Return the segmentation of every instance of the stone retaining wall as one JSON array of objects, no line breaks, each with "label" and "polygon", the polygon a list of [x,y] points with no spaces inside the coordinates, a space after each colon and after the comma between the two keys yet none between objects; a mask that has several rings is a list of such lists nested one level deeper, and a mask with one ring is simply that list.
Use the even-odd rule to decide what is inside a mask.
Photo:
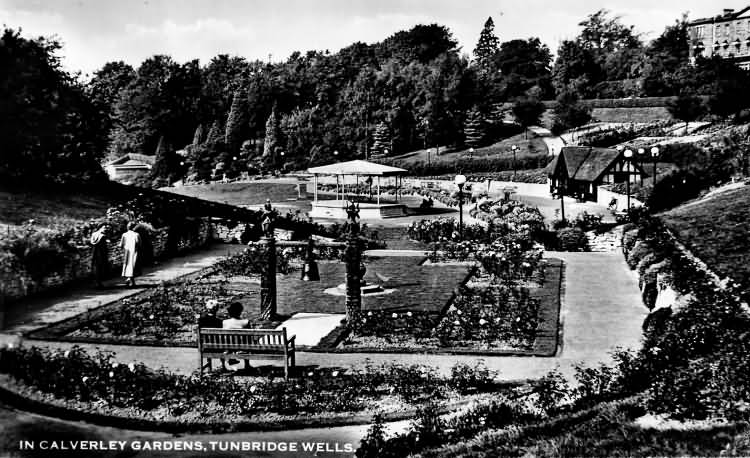
[{"label": "stone retaining wall", "polygon": [[[14,302],[30,296],[55,290],[68,285],[87,280],[92,279],[92,247],[87,245],[71,247],[67,262],[59,271],[40,279],[35,279],[21,267],[11,271],[0,272],[0,296],[4,296],[5,303]],[[244,231],[252,229],[252,225],[242,223],[238,224],[225,220],[202,218],[198,222],[197,232],[188,236],[182,236],[176,241],[174,249],[170,249],[170,233],[173,228],[167,227],[157,229],[150,234],[149,242],[152,249],[151,254],[145,257],[154,260],[162,260],[174,255],[189,252],[204,246],[211,242],[240,243]],[[112,277],[119,276],[123,258],[123,251],[119,246],[119,240],[110,240],[108,257]]]}]

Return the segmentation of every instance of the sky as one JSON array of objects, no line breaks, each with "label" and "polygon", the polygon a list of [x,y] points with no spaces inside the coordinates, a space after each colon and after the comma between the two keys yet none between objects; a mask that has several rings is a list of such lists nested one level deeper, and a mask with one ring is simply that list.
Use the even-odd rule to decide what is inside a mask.
[{"label": "sky", "polygon": [[204,64],[217,54],[239,55],[247,58],[277,61],[285,60],[293,51],[326,50],[335,51],[357,41],[371,43],[379,41],[400,30],[407,30],[417,24],[436,23],[448,26],[465,54],[471,54],[487,16],[493,16],[495,32],[501,41],[519,38],[538,37],[554,51],[561,40],[575,37],[579,30],[578,23],[591,13],[604,8],[621,17],[624,23],[633,25],[646,40],[653,39],[686,11],[692,19],[720,14],[723,8],[739,9],[750,5],[750,0],[724,0],[719,4],[704,0],[575,0],[571,1],[529,0],[516,1],[478,0],[208,0],[0,0],[0,23],[7,27],[20,29],[25,37],[54,36],[63,43],[62,58],[66,70],[89,74],[102,67],[105,62],[122,60],[136,67],[145,59],[156,54],[169,54],[179,63],[198,58]]}]

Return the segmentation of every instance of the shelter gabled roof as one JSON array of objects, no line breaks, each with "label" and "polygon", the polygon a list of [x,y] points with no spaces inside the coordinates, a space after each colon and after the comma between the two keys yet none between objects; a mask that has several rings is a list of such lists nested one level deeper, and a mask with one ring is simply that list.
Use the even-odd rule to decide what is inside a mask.
[{"label": "shelter gabled roof", "polygon": [[122,165],[130,167],[138,165],[153,165],[155,161],[155,157],[147,155],[132,153],[128,153],[105,164],[105,166],[115,166]]},{"label": "shelter gabled roof", "polygon": [[621,153],[615,149],[607,148],[580,147],[574,146],[568,146],[562,148],[558,156],[551,162],[547,168],[547,172],[549,176],[553,176],[557,171],[559,161],[563,161],[567,178],[576,180],[594,182],[618,159]]},{"label": "shelter gabled roof", "polygon": [[577,170],[573,178],[577,180],[593,182],[597,180],[620,156],[620,152],[614,149],[602,148],[596,148],[591,150],[586,158]]},{"label": "shelter gabled roof", "polygon": [[307,172],[316,175],[352,175],[375,176],[394,176],[406,174],[407,170],[395,167],[387,166],[362,160],[349,161],[321,166],[309,168]]}]

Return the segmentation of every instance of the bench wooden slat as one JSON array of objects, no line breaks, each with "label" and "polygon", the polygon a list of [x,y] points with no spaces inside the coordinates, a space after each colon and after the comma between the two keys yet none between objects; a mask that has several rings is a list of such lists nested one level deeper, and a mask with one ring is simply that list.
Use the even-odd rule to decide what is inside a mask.
[{"label": "bench wooden slat", "polygon": [[203,370],[203,358],[209,358],[209,368],[210,366],[210,358],[234,358],[247,360],[258,359],[275,359],[282,358],[284,362],[285,378],[288,378],[289,365],[295,366],[295,336],[287,337],[285,327],[280,330],[248,329],[197,328],[196,333],[199,353],[201,374]]}]

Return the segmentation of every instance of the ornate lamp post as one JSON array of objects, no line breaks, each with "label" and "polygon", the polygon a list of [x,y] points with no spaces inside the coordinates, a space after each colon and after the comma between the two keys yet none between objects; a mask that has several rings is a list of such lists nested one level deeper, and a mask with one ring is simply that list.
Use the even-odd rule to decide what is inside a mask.
[{"label": "ornate lamp post", "polygon": [[362,280],[364,273],[362,268],[362,254],[359,235],[360,228],[359,217],[359,205],[351,201],[346,210],[348,217],[348,232],[344,256],[346,264],[346,310],[347,320],[349,321],[361,311],[361,294]]},{"label": "ornate lamp post", "polygon": [[[645,163],[645,154],[646,150],[644,148],[640,148],[637,150],[638,154],[638,162],[637,160],[638,166],[642,168],[644,163]],[[643,174],[640,174],[641,178],[641,185],[643,185]]]},{"label": "ornate lamp post", "polygon": [[516,153],[519,149],[519,147],[515,145],[511,145],[511,149],[513,156],[513,176],[512,181],[515,181],[516,175]]},{"label": "ornate lamp post", "polygon": [[461,240],[463,240],[463,210],[462,212],[463,204],[463,188],[466,182],[466,178],[463,174],[456,175],[456,176],[454,181],[458,188],[459,212],[459,232]]},{"label": "ornate lamp post", "polygon": [[271,206],[270,201],[267,200],[261,216],[263,235],[259,242],[259,246],[264,259],[262,263],[263,269],[261,277],[261,319],[266,320],[273,320],[276,315],[277,310],[276,295],[276,246],[274,234],[273,223],[275,219],[275,211]]},{"label": "ornate lamp post", "polygon": [[660,152],[658,147],[655,146],[651,148],[650,152],[652,157],[653,167],[653,171],[652,175],[653,181],[653,188],[655,191],[656,181],[656,169],[658,157]]},{"label": "ornate lamp post", "polygon": [[624,156],[626,159],[626,173],[627,171],[626,180],[627,206],[627,213],[629,219],[630,217],[630,191],[631,163],[631,159],[633,156],[633,151],[627,148],[624,152]]}]

